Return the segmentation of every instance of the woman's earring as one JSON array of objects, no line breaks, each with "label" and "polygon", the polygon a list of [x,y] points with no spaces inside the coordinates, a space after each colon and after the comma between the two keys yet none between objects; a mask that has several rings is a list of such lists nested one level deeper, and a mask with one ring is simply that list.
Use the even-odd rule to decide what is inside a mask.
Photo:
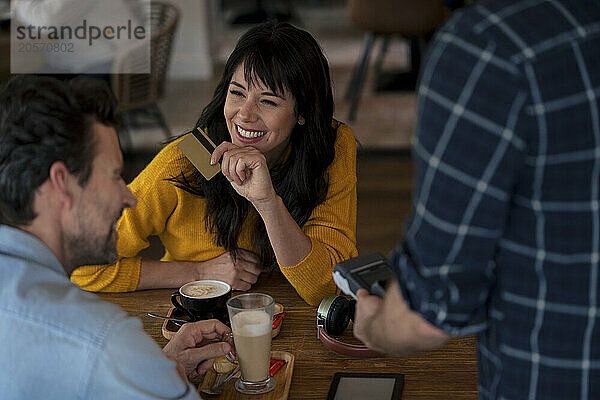
[{"label": "woman's earring", "polygon": [[298,120],[298,124],[300,125],[304,125],[305,123],[305,121],[303,117],[299,117]]}]

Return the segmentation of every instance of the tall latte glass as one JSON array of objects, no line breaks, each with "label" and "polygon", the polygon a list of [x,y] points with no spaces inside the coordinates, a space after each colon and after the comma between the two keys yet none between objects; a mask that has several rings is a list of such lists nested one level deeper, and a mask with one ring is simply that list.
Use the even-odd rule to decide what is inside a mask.
[{"label": "tall latte glass", "polygon": [[227,305],[238,361],[241,371],[241,376],[234,386],[238,391],[245,394],[257,394],[269,392],[274,389],[276,382],[269,374],[270,355],[271,349],[272,324],[274,305],[274,299],[269,295],[257,293],[246,293],[231,298],[227,301]]}]

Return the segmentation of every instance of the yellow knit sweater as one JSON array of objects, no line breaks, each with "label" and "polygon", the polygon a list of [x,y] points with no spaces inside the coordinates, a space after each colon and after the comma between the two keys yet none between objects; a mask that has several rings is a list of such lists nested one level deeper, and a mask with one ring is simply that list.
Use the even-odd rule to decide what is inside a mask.
[{"label": "yellow knit sweater", "polygon": [[[139,281],[141,260],[140,251],[149,246],[148,237],[154,235],[159,237],[166,249],[162,261],[206,261],[223,254],[225,249],[216,245],[204,222],[205,212],[205,199],[191,194],[178,188],[166,179],[179,175],[182,170],[187,170],[192,166],[173,142],[164,148],[134,180],[129,186],[138,201],[136,207],[124,211],[117,228],[118,234],[117,248],[120,259],[114,264],[102,266],[83,266],[73,272],[71,280],[86,290],[113,292],[136,290]],[[308,304],[317,305],[324,296],[337,292],[332,277],[332,270],[335,263],[357,255],[355,230],[357,205],[356,184],[356,147],[353,134],[347,126],[339,123],[335,145],[335,159],[327,170],[329,185],[326,200],[314,209],[309,219],[301,229],[310,238],[312,245],[311,252],[295,266],[279,266],[285,277]],[[238,246],[253,252],[251,236],[252,221],[260,216],[251,206],[238,240]]]}]

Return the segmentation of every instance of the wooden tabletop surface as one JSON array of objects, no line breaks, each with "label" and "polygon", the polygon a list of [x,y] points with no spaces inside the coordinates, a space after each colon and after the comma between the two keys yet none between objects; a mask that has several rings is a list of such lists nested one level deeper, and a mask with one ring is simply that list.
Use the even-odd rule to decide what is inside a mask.
[{"label": "wooden tabletop surface", "polygon": [[[276,301],[285,307],[286,317],[279,334],[272,342],[273,350],[287,351],[295,355],[295,363],[289,399],[326,399],[332,377],[335,372],[391,372],[404,374],[405,381],[401,399],[477,399],[477,376],[475,342],[473,337],[454,339],[441,349],[405,358],[385,358],[357,359],[332,352],[319,341],[316,334],[316,307],[307,305],[292,288],[279,271],[262,275],[252,291],[270,294]],[[119,305],[131,315],[141,318],[145,330],[162,348],[167,342],[161,333],[162,321],[148,317],[145,313],[152,312],[165,315],[171,307],[170,296],[173,290],[151,290],[129,293],[105,293],[99,295],[104,299]],[[353,339],[350,327],[341,338],[345,341],[358,343]]]}]

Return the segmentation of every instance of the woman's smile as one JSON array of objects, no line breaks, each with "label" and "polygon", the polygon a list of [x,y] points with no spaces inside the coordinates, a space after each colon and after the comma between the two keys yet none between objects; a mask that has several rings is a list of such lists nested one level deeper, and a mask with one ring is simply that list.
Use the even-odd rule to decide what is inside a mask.
[{"label": "woman's smile", "polygon": [[249,128],[244,128],[239,125],[235,124],[238,139],[242,142],[248,144],[252,143],[256,143],[260,141],[264,138],[267,133],[267,131],[254,130]]}]

